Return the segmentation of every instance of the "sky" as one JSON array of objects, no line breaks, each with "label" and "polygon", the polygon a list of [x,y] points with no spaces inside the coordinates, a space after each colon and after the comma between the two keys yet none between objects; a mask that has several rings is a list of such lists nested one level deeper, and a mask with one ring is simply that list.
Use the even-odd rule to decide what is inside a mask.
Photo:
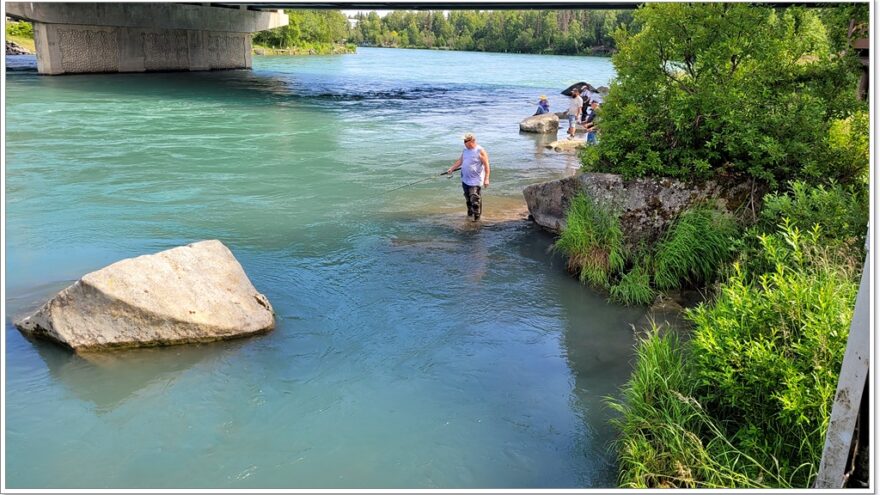
[{"label": "sky", "polygon": [[384,17],[388,13],[392,11],[388,10],[377,10],[373,9],[373,10],[341,10],[347,17],[354,17],[357,13],[362,13],[366,14],[372,11],[375,11],[380,17]]}]

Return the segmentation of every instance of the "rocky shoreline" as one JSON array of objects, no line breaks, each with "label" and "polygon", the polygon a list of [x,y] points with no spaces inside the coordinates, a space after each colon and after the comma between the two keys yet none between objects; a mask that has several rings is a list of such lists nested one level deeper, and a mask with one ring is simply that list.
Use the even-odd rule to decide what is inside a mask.
[{"label": "rocky shoreline", "polygon": [[[669,178],[642,178],[626,180],[620,175],[604,173],[581,173],[567,178],[527,186],[523,191],[529,214],[528,218],[545,230],[558,234],[565,228],[565,216],[571,202],[578,194],[585,194],[601,206],[618,212],[625,243],[631,247],[654,244],[677,217],[691,206],[711,200],[721,209],[732,213],[747,206],[755,195],[750,182],[724,183],[716,181],[689,183]],[[706,293],[694,290],[675,290],[660,293],[641,320],[633,327],[637,335],[644,335],[656,326],[661,332],[674,331],[684,338],[691,324],[684,318],[684,309],[695,306],[706,299]]]},{"label": "rocky shoreline", "polygon": [[20,45],[10,40],[6,40],[5,45],[6,55],[30,55],[33,53],[28,50]]}]

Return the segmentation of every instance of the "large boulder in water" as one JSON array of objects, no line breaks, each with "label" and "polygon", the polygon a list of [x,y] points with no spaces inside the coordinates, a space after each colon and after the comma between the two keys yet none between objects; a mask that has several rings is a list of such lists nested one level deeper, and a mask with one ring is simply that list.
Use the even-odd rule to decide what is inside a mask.
[{"label": "large boulder in water", "polygon": [[532,116],[525,119],[520,123],[520,131],[524,132],[539,133],[543,134],[550,133],[556,133],[559,128],[559,117],[553,113],[547,113],[540,115]]},{"label": "large boulder in water", "polygon": [[261,333],[274,329],[274,312],[266,297],[255,289],[242,268],[227,247],[217,240],[207,240],[148,255],[123,260],[86,275],[78,281],[60,292],[34,314],[14,323],[25,333],[54,340],[75,350],[97,350],[109,348],[150,346],[212,341]]}]

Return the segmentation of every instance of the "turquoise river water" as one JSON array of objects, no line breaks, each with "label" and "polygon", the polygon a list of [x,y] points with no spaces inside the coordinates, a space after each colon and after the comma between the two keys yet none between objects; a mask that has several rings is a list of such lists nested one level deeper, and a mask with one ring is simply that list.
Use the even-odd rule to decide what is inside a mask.
[{"label": "turquoise river water", "polygon": [[[579,79],[603,86],[614,76],[609,59],[360,48],[355,55],[323,57],[255,57],[253,71],[47,76],[26,70],[6,73],[6,396],[6,480],[9,488],[562,488],[615,486],[616,470],[606,396],[614,396],[631,371],[634,324],[645,309],[613,306],[566,274],[563,258],[548,251],[554,238],[525,220],[523,186],[575,173],[577,158],[543,149],[548,138],[519,133],[518,120],[532,113],[539,94],[548,94],[553,111],[565,109],[560,90]],[[26,340],[10,323],[84,274],[121,259],[204,239],[220,239],[234,252],[258,290],[267,295],[277,312],[277,329],[263,336],[227,342],[78,356],[50,343]],[[437,178],[388,194],[389,189],[442,172],[458,157],[466,131],[474,132],[491,157],[492,184],[484,196],[484,219],[479,226],[467,222],[458,179]]]}]

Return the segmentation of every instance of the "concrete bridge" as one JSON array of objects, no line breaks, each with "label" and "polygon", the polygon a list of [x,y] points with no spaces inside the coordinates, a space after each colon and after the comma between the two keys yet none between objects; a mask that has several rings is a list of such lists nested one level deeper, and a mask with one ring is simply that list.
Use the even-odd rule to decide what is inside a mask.
[{"label": "concrete bridge", "polygon": [[267,11],[246,5],[151,3],[41,3],[7,2],[6,16],[33,22],[38,71],[43,74],[111,72],[184,71],[252,68],[251,33],[287,25],[288,17],[280,10]]}]

